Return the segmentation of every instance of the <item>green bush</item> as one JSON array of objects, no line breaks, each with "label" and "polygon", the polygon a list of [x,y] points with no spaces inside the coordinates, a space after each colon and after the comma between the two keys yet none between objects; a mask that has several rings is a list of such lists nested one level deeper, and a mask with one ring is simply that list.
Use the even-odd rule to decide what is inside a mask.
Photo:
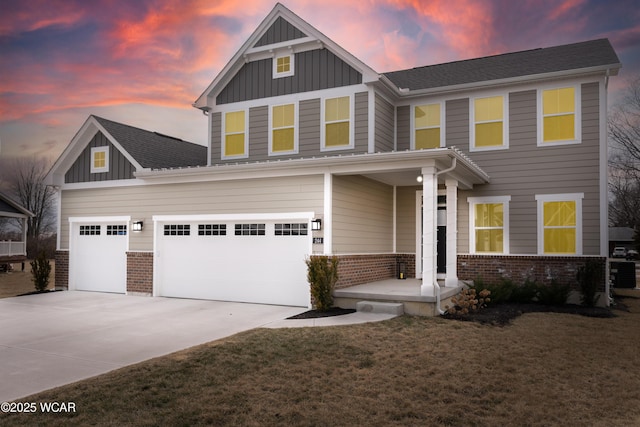
[{"label": "green bush", "polygon": [[310,285],[311,294],[314,301],[316,309],[320,311],[325,311],[331,308],[333,304],[333,289],[338,279],[338,258],[334,256],[330,258],[326,256],[312,256],[306,260],[308,271],[307,278]]},{"label": "green bush", "polygon": [[538,303],[545,305],[565,305],[568,298],[571,290],[569,285],[565,284],[558,283],[556,280],[552,280],[550,285],[538,285],[538,293],[537,297]]},{"label": "green bush", "polygon": [[515,286],[512,291],[510,299],[510,302],[517,303],[532,303],[538,296],[539,291],[539,287],[538,283],[531,279],[527,278],[524,283],[520,286]]},{"label": "green bush", "polygon": [[583,266],[579,268],[576,277],[580,287],[581,293],[581,304],[585,306],[592,307],[596,305],[599,298],[597,294],[598,285],[603,276],[602,265],[601,263],[595,260],[588,260]]},{"label": "green bush", "polygon": [[48,287],[49,281],[49,277],[51,270],[51,265],[44,251],[41,251],[38,255],[30,264],[32,268],[32,279],[34,283],[35,289],[40,292],[44,291]]},{"label": "green bush", "polygon": [[493,284],[485,283],[482,278],[476,278],[470,288],[475,289],[478,294],[481,290],[486,290],[490,292],[491,298],[490,304],[492,305],[510,302],[512,293],[515,286],[511,280],[503,279],[501,283],[497,284]]}]

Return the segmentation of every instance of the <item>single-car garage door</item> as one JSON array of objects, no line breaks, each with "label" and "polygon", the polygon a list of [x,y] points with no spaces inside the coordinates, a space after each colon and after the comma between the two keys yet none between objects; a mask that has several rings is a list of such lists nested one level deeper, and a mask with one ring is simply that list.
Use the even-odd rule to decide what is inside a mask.
[{"label": "single-car garage door", "polygon": [[298,306],[308,306],[310,300],[307,280],[305,259],[311,252],[310,214],[292,214],[276,219],[263,215],[239,216],[235,219],[216,216],[203,217],[198,219],[188,217],[156,220],[156,257],[154,262],[157,286],[156,293],[163,296]]},{"label": "single-car garage door", "polygon": [[78,220],[71,218],[70,260],[69,281],[70,289],[92,291],[120,293],[126,293],[126,252],[128,248],[128,218],[112,218],[88,219]]}]

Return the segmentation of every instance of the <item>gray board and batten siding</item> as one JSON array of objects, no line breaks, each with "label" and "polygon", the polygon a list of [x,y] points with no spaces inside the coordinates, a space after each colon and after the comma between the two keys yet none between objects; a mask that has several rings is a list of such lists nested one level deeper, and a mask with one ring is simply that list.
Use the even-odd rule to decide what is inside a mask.
[{"label": "gray board and batten siding", "polygon": [[[74,183],[130,179],[134,179],[135,168],[123,154],[117,149],[113,145],[101,132],[97,132],[90,142],[65,174],[65,183]],[[98,173],[91,173],[91,164],[92,160],[91,153],[91,149],[95,147],[104,147],[109,146],[109,165],[108,172]]]},{"label": "gray board and batten siding", "polygon": [[271,26],[256,43],[253,47],[260,47],[296,39],[306,37],[304,33],[287,21],[279,16]]},{"label": "gray board and batten siding", "polygon": [[216,98],[217,105],[292,94],[359,84],[362,84],[362,74],[343,61],[327,49],[317,49],[295,54],[294,67],[294,75],[287,77],[273,78],[273,67],[272,58],[246,63],[224,88]]},{"label": "gray board and batten siding", "polygon": [[297,154],[273,155],[268,154],[269,127],[268,118],[268,105],[248,108],[249,130],[248,159],[232,159],[226,160],[221,158],[222,142],[222,112],[211,113],[211,165],[230,163],[247,162],[257,162],[269,160],[316,157],[328,155],[353,154],[363,154],[368,152],[368,92],[355,93],[355,112],[353,124],[354,128],[354,148],[342,150],[325,152],[321,152],[321,100],[317,98],[299,101],[299,115],[298,142],[299,146]]}]

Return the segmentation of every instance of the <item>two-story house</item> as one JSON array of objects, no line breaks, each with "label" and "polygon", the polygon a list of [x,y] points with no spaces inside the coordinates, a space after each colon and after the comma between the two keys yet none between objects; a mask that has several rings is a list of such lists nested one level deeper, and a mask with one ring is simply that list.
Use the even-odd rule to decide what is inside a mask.
[{"label": "two-story house", "polygon": [[[431,299],[443,289],[456,288],[460,279],[498,278],[574,281],[576,269],[591,257],[606,265],[607,247],[607,162],[606,129],[608,80],[622,66],[608,40],[596,40],[379,74],[285,7],[278,3],[194,104],[208,120],[209,139],[207,148],[91,115],[52,168],[49,179],[59,188],[60,206],[56,281],[76,289],[301,306],[310,305],[305,258],[315,253],[340,257],[340,287],[394,277],[400,260],[410,276],[421,279],[420,294]],[[608,292],[603,277],[601,291]]]}]

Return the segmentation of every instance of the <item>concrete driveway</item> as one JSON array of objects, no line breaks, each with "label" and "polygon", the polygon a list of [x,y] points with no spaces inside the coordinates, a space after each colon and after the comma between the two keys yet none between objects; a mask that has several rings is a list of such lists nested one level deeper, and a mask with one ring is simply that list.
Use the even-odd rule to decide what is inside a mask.
[{"label": "concrete driveway", "polygon": [[0,402],[16,400],[34,393],[104,373],[125,366],[265,325],[305,311],[305,308],[154,297],[146,297],[78,291],[67,291],[0,299]]}]

